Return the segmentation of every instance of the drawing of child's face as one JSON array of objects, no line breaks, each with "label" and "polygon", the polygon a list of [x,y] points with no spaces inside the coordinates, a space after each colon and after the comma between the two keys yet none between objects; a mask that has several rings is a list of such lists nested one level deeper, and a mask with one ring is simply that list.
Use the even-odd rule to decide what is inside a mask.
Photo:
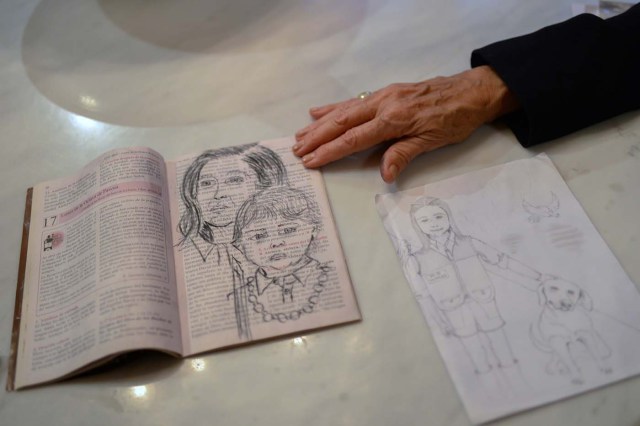
[{"label": "drawing of child's face", "polygon": [[450,224],[448,215],[442,208],[432,205],[425,206],[417,210],[414,215],[415,220],[422,232],[430,236],[439,236],[450,230]]},{"label": "drawing of child's face", "polygon": [[234,161],[228,157],[210,159],[200,171],[197,192],[197,200],[201,210],[203,221],[217,227],[225,227],[233,223],[238,208],[246,198],[255,192],[257,180],[255,173],[248,165],[239,159]]},{"label": "drawing of child's face", "polygon": [[283,270],[296,263],[305,255],[313,236],[314,226],[301,220],[291,220],[279,216],[275,218],[266,218],[250,222],[244,229],[241,242],[245,256],[255,264],[268,270]]}]

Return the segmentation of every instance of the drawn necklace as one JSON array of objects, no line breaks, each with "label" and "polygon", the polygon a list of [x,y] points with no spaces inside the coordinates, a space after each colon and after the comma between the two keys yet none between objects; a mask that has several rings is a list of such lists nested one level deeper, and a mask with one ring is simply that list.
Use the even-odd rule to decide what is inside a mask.
[{"label": "drawn necklace", "polygon": [[262,315],[264,322],[269,322],[273,320],[278,320],[281,324],[291,320],[295,321],[300,318],[303,314],[308,314],[312,313],[316,305],[319,301],[319,298],[325,287],[325,284],[328,279],[329,266],[323,265],[318,267],[322,273],[318,276],[317,282],[313,287],[313,294],[307,298],[307,302],[299,309],[296,309],[286,313],[270,313],[260,301],[255,293],[255,286],[252,280],[246,286],[249,293],[247,299],[251,304],[255,312]]}]

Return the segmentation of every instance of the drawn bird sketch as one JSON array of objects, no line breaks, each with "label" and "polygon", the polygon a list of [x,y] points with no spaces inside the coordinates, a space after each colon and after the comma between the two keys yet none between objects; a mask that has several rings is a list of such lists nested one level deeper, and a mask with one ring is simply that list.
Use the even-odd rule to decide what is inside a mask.
[{"label": "drawn bird sketch", "polygon": [[523,209],[530,215],[528,218],[529,222],[534,223],[538,223],[544,218],[558,218],[559,216],[560,201],[559,200],[555,193],[551,192],[551,202],[545,205],[534,205],[523,198],[522,205]]}]

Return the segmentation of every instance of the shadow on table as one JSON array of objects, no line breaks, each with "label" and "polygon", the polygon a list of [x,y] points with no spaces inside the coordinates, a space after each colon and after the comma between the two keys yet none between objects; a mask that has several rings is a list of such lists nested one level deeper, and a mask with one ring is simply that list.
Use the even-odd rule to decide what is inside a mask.
[{"label": "shadow on table", "polygon": [[101,366],[94,368],[71,379],[68,383],[79,384],[96,384],[127,385],[131,386],[141,383],[150,383],[155,382],[172,375],[179,370],[183,362],[182,359],[175,358],[167,354],[155,351],[142,350],[126,353]]},{"label": "shadow on table", "polygon": [[28,76],[39,91],[54,103],[73,113],[108,123],[131,126],[162,127],[214,121],[240,115],[250,115],[258,121],[273,125],[275,117],[296,110],[301,93],[335,93],[342,98],[345,92],[326,69],[349,48],[369,10],[369,0],[340,1],[256,0],[88,0],[42,0],[34,10],[25,28],[22,40],[22,59]]},{"label": "shadow on table", "polygon": [[133,37],[164,48],[193,52],[209,52],[232,53],[249,51],[262,52],[269,50],[299,46],[318,41],[357,25],[363,20],[367,7],[367,0],[342,2],[330,1],[326,2],[290,0],[185,0],[181,1],[167,0],[156,1],[144,0],[97,0],[107,19]]}]

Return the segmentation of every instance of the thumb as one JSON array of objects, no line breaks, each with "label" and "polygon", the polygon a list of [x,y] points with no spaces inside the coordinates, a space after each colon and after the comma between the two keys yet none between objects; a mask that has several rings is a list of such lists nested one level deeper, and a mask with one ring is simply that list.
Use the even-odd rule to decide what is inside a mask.
[{"label": "thumb", "polygon": [[381,176],[386,183],[392,183],[414,158],[423,152],[429,150],[429,144],[422,139],[417,137],[408,137],[397,141],[388,148],[383,155],[381,163]]}]

